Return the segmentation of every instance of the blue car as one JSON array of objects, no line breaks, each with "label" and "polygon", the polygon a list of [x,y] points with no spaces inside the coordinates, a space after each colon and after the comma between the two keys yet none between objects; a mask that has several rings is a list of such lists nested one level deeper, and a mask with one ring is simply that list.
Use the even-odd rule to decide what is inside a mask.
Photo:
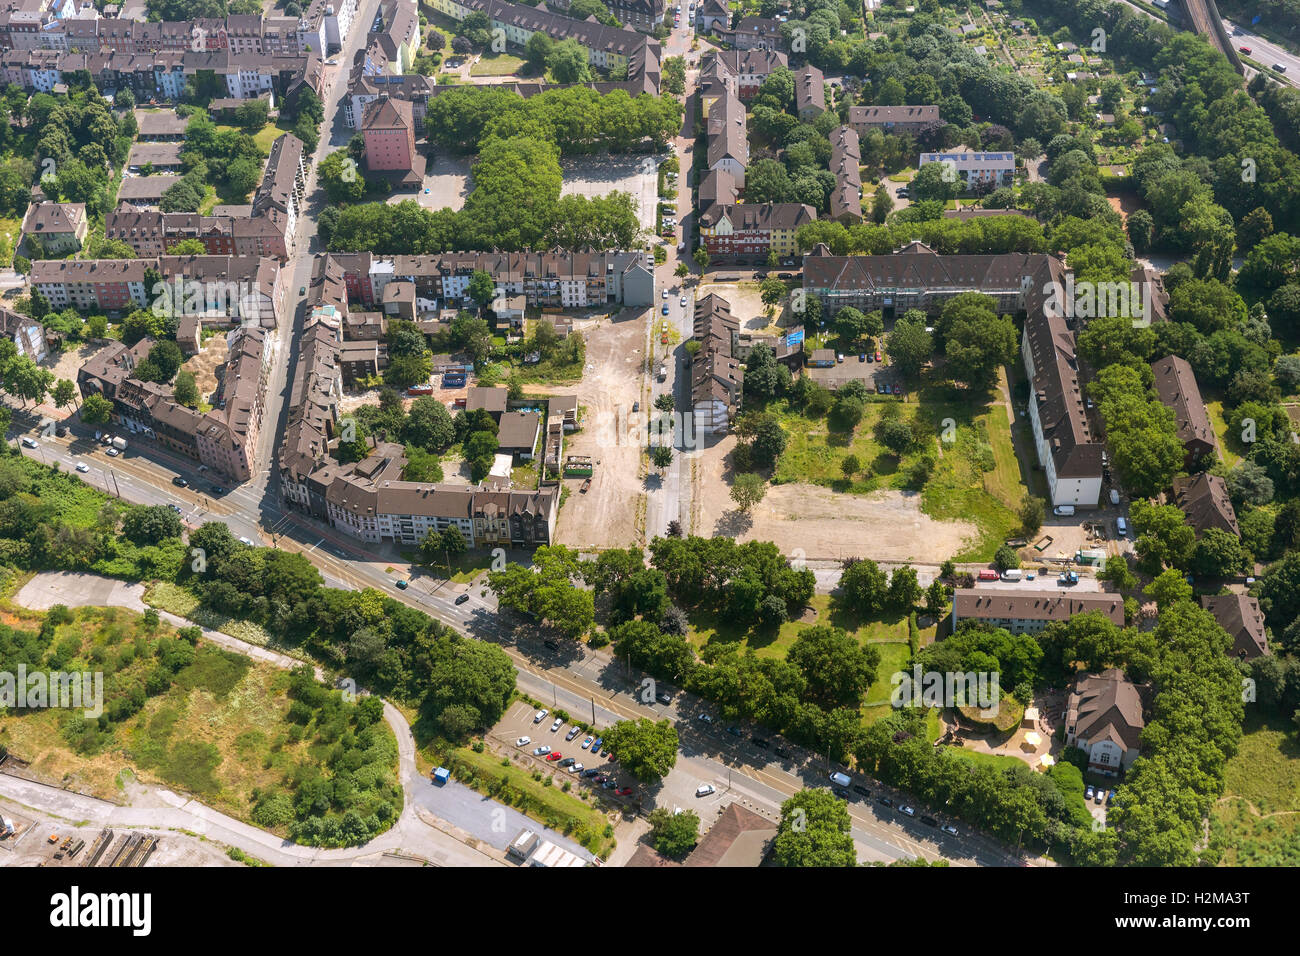
[{"label": "blue car", "polygon": [[591,753],[595,755],[599,754],[603,742],[603,738],[597,736],[591,747]]},{"label": "blue car", "polygon": [[670,313],[668,304],[664,304],[662,308],[662,314],[667,317]]}]

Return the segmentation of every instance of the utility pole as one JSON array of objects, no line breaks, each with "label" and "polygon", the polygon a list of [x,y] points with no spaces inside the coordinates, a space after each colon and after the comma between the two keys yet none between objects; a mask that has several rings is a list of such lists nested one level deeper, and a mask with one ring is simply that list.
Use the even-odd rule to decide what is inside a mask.
[{"label": "utility pole", "polygon": [[594,728],[596,721],[596,714],[594,701],[594,697],[595,696],[591,697],[592,711],[592,724]]}]

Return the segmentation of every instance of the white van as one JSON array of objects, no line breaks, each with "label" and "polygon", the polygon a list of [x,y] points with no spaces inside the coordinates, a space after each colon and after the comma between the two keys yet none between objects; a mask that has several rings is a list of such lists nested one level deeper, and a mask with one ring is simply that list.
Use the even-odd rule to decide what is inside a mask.
[{"label": "white van", "polygon": [[1110,489],[1110,500],[1112,505],[1117,506],[1120,504],[1120,496],[1118,490],[1114,489]]},{"label": "white van", "polygon": [[1127,537],[1127,525],[1125,517],[1119,517],[1116,523],[1118,532],[1121,537]]},{"label": "white van", "polygon": [[833,772],[828,776],[831,782],[838,786],[847,788],[851,782],[850,778],[842,772]]},{"label": "white van", "polygon": [[1075,507],[1072,505],[1062,505],[1054,507],[1053,512],[1056,516],[1066,517],[1075,515]]},{"label": "white van", "polygon": [[1020,581],[1023,576],[1023,572],[1019,569],[1007,569],[1002,572],[1001,577],[1002,581]]}]

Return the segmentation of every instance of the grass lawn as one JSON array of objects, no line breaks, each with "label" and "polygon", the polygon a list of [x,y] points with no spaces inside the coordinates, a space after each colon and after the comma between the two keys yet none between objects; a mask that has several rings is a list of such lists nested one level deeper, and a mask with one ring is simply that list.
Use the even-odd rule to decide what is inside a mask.
[{"label": "grass lawn", "polygon": [[1231,441],[1228,435],[1228,427],[1224,417],[1223,402],[1221,398],[1216,398],[1205,402],[1210,421],[1218,440],[1220,458],[1229,468],[1233,467],[1243,459],[1236,449],[1242,448],[1240,442],[1235,440],[1240,437],[1234,434]]},{"label": "grass lawn", "polygon": [[[901,404],[901,420],[924,423],[936,439],[929,448],[939,450],[938,462],[922,490],[922,510],[937,519],[973,521],[980,529],[979,539],[970,547],[954,557],[958,560],[988,560],[1020,523],[1015,511],[1025,491],[1024,478],[1012,444],[1011,427],[1000,401],[973,407],[967,395],[949,389],[927,386],[916,393],[920,401]],[[891,400],[867,401],[862,420],[851,433],[831,429],[826,418],[812,418],[789,408],[783,400],[767,406],[780,419],[788,441],[771,480],[773,484],[805,482],[848,493],[867,494],[883,488],[908,489],[910,470],[927,449],[917,449],[899,457],[875,441],[873,431]],[[840,463],[852,453],[864,466],[851,480],[844,478]],[[950,422],[955,426],[953,441],[938,442]]]},{"label": "grass lawn", "polygon": [[470,68],[470,76],[504,76],[518,74],[526,62],[521,58],[508,53],[486,53]]},{"label": "grass lawn", "polygon": [[1275,719],[1272,723],[1251,714],[1246,721],[1238,753],[1227,764],[1225,775],[1225,794],[1210,814],[1211,846],[1221,853],[1221,863],[1226,865],[1283,866],[1300,866],[1300,751],[1291,722]]},{"label": "grass lawn", "polygon": [[958,747],[949,747],[948,750],[951,754],[975,764],[983,764],[991,766],[995,769],[1004,769],[1017,766],[1028,766],[1025,762],[1015,757],[986,753]]},{"label": "grass lawn", "polygon": [[[211,807],[251,823],[253,789],[283,787],[291,794],[295,788],[285,783],[301,766],[322,764],[325,755],[315,740],[287,718],[289,673],[200,641],[191,663],[176,672],[169,690],[147,697],[139,711],[92,733],[78,730],[83,724],[80,710],[50,709],[0,716],[0,740],[44,777],[103,798],[118,799],[122,781],[132,776],[192,793]],[[175,634],[166,623],[150,632],[140,615],[122,608],[84,608],[73,611],[74,620],[57,627],[51,647],[70,641],[78,648],[67,667],[74,671],[90,668],[107,670],[104,695],[110,702],[117,687],[142,684],[155,665],[154,641]],[[396,742],[389,731],[393,760],[389,773],[390,784],[397,787]],[[288,828],[275,828],[284,837]]]}]

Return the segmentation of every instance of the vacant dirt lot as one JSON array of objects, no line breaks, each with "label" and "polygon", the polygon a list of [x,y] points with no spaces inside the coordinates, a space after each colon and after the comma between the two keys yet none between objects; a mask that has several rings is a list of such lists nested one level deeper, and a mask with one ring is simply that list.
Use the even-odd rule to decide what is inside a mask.
[{"label": "vacant dirt lot", "polygon": [[964,540],[976,538],[978,530],[973,523],[938,521],[920,512],[920,495],[888,490],[866,496],[841,494],[819,486],[800,484],[769,486],[765,497],[747,516],[740,513],[729,497],[731,475],[725,459],[735,444],[733,435],[700,453],[694,532],[706,536],[726,536],[741,540],[771,540],[787,555],[800,548],[807,559],[869,556],[876,560],[937,563],[961,550]]},{"label": "vacant dirt lot", "polygon": [[195,375],[196,383],[200,395],[204,401],[209,401],[219,384],[216,370],[225,364],[228,354],[228,347],[225,335],[219,334],[208,337],[203,343],[201,351],[186,361],[182,367]]},{"label": "vacant dirt lot", "polygon": [[641,449],[645,443],[644,429],[630,422],[633,402],[646,402],[644,369],[649,310],[623,310],[611,319],[579,320],[577,327],[587,340],[587,361],[582,381],[576,386],[527,387],[551,394],[577,394],[580,407],[585,411],[581,430],[566,437],[565,455],[590,456],[596,464],[591,487],[586,495],[579,493],[580,479],[565,479],[569,494],[556,526],[558,543],[592,549],[626,546],[640,537],[640,517],[644,512],[645,491],[641,471]]},{"label": "vacant dirt lot", "polygon": [[772,332],[776,331],[775,322],[780,313],[773,310],[771,319],[761,301],[758,281],[745,281],[737,283],[703,283],[697,292],[697,299],[714,293],[729,303],[733,317],[737,319],[742,329],[757,332],[765,330]]}]

